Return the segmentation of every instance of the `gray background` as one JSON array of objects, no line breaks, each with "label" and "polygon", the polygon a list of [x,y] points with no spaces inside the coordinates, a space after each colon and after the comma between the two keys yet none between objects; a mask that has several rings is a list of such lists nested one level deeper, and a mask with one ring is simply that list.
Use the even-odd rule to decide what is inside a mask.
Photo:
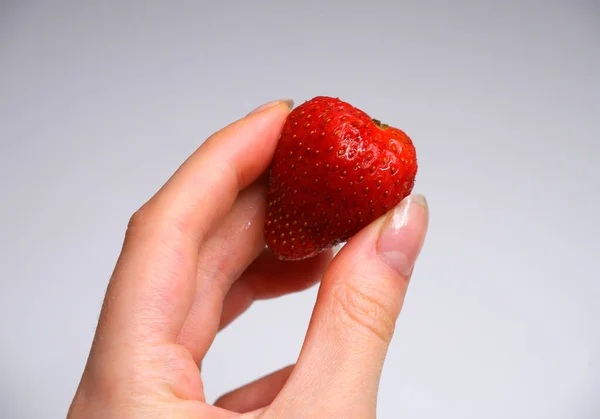
[{"label": "gray background", "polygon": [[[381,385],[379,411],[380,418],[567,419],[600,418],[600,248],[598,244],[600,204],[600,3],[596,1],[472,1],[356,2],[348,1],[223,1],[119,3],[0,2],[0,332],[0,417],[5,418],[47,418],[64,416],[86,360],[106,284],[117,257],[128,218],[208,135],[267,100],[292,96],[298,103],[320,94],[338,96],[407,131],[416,143],[421,167],[415,189],[428,195],[432,213],[430,230],[388,358]],[[296,360],[317,291],[313,290],[257,305],[219,336],[204,365],[208,399]]]}]

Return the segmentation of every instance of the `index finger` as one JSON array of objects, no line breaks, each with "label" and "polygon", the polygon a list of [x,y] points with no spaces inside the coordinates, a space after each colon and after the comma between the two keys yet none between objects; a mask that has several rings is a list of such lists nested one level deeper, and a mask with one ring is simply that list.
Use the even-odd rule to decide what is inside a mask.
[{"label": "index finger", "polygon": [[129,224],[122,252],[110,282],[100,320],[99,328],[102,335],[137,343],[141,340],[152,342],[174,342],[191,306],[194,295],[199,249],[209,231],[227,212],[234,202],[239,192],[262,174],[270,164],[282,126],[291,108],[291,101],[277,101],[263,106],[246,117],[233,123],[210,137],[193,155],[189,157],[161,189],[133,215]]}]

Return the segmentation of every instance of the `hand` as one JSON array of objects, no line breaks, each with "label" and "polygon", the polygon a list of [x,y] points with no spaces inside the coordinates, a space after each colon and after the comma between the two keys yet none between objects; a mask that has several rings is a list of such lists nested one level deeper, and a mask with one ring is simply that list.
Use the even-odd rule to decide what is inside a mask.
[{"label": "hand", "polygon": [[[428,221],[428,210],[423,196],[409,196],[399,206],[355,235],[332,261],[332,251],[298,262],[281,262],[265,250],[262,234],[266,185],[264,175],[274,152],[280,131],[291,106],[286,100],[269,103],[210,137],[145,205],[134,214],[129,223],[121,254],[109,284],[90,355],[67,417],[75,418],[229,418],[238,416],[246,418],[374,418],[379,377],[415,262],[423,243]],[[246,310],[254,300],[275,297],[309,287],[322,280],[309,328],[297,363],[223,396],[213,405],[206,403],[199,367],[217,332]]]}]

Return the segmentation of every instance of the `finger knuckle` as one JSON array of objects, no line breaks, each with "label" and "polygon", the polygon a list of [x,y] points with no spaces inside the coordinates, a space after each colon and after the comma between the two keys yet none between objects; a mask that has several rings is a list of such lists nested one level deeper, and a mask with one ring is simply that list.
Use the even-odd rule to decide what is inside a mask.
[{"label": "finger knuckle", "polygon": [[396,320],[395,309],[390,302],[389,295],[373,286],[368,285],[370,281],[367,279],[355,278],[350,280],[342,281],[334,285],[332,294],[333,296],[333,314],[347,325],[355,329],[377,337],[387,343],[391,341],[394,332]]},{"label": "finger knuckle", "polygon": [[154,197],[137,210],[129,219],[126,232],[126,238],[143,237],[147,237],[151,235],[163,241],[175,237],[184,237],[191,240],[199,241],[207,235],[210,227],[195,224],[193,214],[189,211],[178,211],[164,205],[164,202],[156,201]]},{"label": "finger knuckle", "polygon": [[148,224],[148,221],[150,217],[150,212],[149,203],[146,203],[133,213],[129,219],[127,226],[127,232],[133,232],[138,230],[144,226]]},{"label": "finger knuckle", "polygon": [[165,235],[175,229],[178,225],[167,212],[151,199],[134,212],[127,223],[126,237],[137,237],[141,236],[146,237],[150,234],[158,234]]}]

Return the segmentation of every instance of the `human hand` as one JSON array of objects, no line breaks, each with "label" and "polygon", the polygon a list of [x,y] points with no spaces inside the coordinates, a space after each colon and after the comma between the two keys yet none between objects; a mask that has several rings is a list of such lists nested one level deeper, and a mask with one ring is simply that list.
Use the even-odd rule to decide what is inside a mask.
[{"label": "human hand", "polygon": [[[380,375],[414,265],[424,240],[429,212],[423,196],[410,195],[394,210],[369,225],[350,240],[333,260],[331,251],[303,261],[282,262],[265,250],[262,234],[266,188],[264,174],[272,158],[281,128],[291,106],[284,100],[263,106],[210,137],[177,171],[157,193],[131,217],[122,250],[110,281],[88,361],[67,417],[72,418],[345,418],[374,418]],[[279,296],[304,289],[322,280],[309,328],[297,363],[225,395],[213,405],[206,403],[199,367],[218,331],[246,310],[254,300]]]}]

